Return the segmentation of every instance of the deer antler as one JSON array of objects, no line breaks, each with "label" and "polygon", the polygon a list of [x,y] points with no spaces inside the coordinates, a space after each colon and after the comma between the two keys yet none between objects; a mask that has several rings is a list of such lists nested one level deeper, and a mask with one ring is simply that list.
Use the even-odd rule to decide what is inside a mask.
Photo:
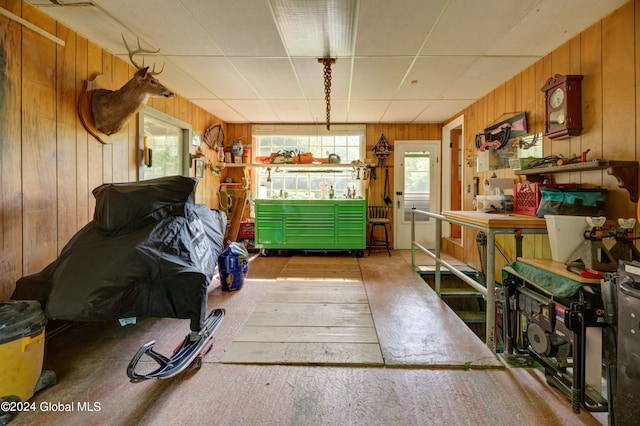
[{"label": "deer antler", "polygon": [[[138,65],[133,59],[134,55],[141,53],[158,53],[161,49],[155,50],[147,50],[142,48],[140,44],[140,39],[137,40],[138,44],[138,49],[134,50],[130,49],[123,34],[122,37],[123,41],[128,52],[129,58],[131,62],[137,70],[144,68],[144,57],[143,59],[142,66]],[[155,71],[155,63],[152,71],[148,72],[149,75],[157,75],[161,73],[164,69],[165,63],[159,71]]]}]

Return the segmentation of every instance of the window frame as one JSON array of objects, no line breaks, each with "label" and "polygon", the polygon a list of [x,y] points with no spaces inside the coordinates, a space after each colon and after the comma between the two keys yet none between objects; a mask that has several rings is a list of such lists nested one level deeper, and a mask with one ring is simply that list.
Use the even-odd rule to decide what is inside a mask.
[{"label": "window frame", "polygon": [[180,161],[180,165],[178,174],[184,176],[190,176],[190,172],[192,165],[190,154],[191,144],[193,133],[192,125],[177,118],[149,106],[144,106],[140,111],[138,115],[138,151],[139,155],[138,166],[138,180],[145,180],[145,171],[147,168],[144,163],[144,155],[145,117],[149,117],[163,122],[169,125],[180,129],[182,140],[181,146],[182,150]]},{"label": "window frame", "polygon": [[[335,145],[335,137],[359,137],[358,158],[341,158],[341,163],[339,167],[332,167],[330,163],[320,169],[316,165],[312,167],[301,165],[292,169],[290,165],[281,169],[285,174],[284,180],[296,180],[295,193],[306,190],[298,190],[300,179],[306,179],[308,183],[306,191],[315,195],[315,199],[321,199],[321,190],[314,185],[312,176],[326,176],[327,181],[335,182],[335,173],[351,173],[350,169],[344,166],[357,159],[363,161],[366,157],[366,125],[332,125],[331,130],[327,132],[326,127],[318,125],[253,125],[252,130],[252,163],[257,156],[266,155],[260,150],[259,137],[281,137],[286,138],[291,137],[314,138],[329,137],[334,138],[334,153],[340,145]],[[271,167],[273,180],[277,164],[260,167],[252,175],[252,195],[255,200],[260,197],[260,175],[267,173],[266,168]],[[364,198],[362,179],[358,180],[354,178],[347,177],[344,181],[344,191],[336,193],[337,197],[342,196],[348,186],[355,186],[357,196]],[[272,192],[268,192],[270,199],[275,196]],[[283,149],[290,149],[294,146],[289,147],[283,144]],[[348,140],[344,147],[348,150]],[[326,153],[320,153],[324,158]],[[327,172],[322,173],[323,169]],[[282,185],[286,188],[286,184]]]}]

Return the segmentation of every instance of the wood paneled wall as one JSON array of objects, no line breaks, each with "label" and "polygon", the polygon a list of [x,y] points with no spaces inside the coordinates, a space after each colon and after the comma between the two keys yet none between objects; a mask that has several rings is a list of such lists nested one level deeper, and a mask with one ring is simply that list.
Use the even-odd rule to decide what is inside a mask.
[{"label": "wood paneled wall", "polygon": [[[14,0],[0,0],[0,6],[63,40],[66,46],[61,46],[7,18],[0,16],[0,232],[0,301],[9,298],[19,277],[38,272],[56,258],[61,249],[77,231],[92,219],[95,201],[91,191],[102,183],[136,181],[140,162],[137,121],[134,117],[123,132],[111,137],[112,144],[102,145],[85,131],[77,117],[77,101],[85,80],[94,74],[99,73],[100,88],[117,89],[133,76],[133,67],[43,14],[29,4]],[[203,132],[219,119],[179,96],[172,99],[152,99],[148,105],[192,124],[194,129]],[[212,207],[218,206],[213,194],[219,179],[207,171],[198,186],[196,200]],[[214,153],[204,146],[205,155],[212,157]]]},{"label": "wood paneled wall", "polygon": [[[542,132],[544,124],[544,95],[540,90],[548,78],[556,74],[582,74],[583,131],[580,136],[562,140],[544,140],[544,154],[570,156],[590,149],[587,159],[627,160],[640,160],[639,147],[640,81],[636,71],[640,64],[640,0],[633,0],[609,15],[506,82],[464,110],[464,158],[475,158],[474,135],[496,121],[506,112],[526,111],[530,132]],[[604,171],[554,174],[554,181],[559,183],[576,182],[591,186],[605,186],[609,191],[605,215],[610,219],[636,217],[636,205],[630,201],[628,191],[618,188],[615,178]],[[476,232],[466,230],[462,247],[447,246],[461,259],[479,268],[475,238]],[[523,247],[525,257],[551,258],[547,236],[526,236]],[[513,237],[499,236],[498,241],[509,259],[514,261]],[[479,176],[481,182],[495,171],[477,173],[471,168],[466,168],[464,187],[471,185],[473,176]],[[509,169],[495,170],[498,177],[510,177],[522,182]],[[472,194],[464,192],[464,210],[472,209]],[[503,264],[498,254],[497,277]]]}]

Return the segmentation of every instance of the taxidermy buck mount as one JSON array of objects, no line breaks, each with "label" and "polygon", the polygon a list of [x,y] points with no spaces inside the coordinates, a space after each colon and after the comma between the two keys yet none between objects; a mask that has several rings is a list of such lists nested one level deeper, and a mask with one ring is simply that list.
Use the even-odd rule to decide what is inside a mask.
[{"label": "taxidermy buck mount", "polygon": [[133,77],[118,90],[96,89],[91,88],[98,74],[86,81],[78,102],[78,109],[79,117],[85,129],[101,143],[108,144],[97,132],[100,132],[108,136],[120,132],[132,117],[144,107],[150,97],[163,97],[170,98],[175,94],[161,84],[154,76],[160,74],[165,67],[156,72],[155,64],[151,72],[148,67],[138,65],[134,60],[134,55],[142,53],[156,53],[160,51],[143,50],[138,39],[138,49],[131,51],[123,35],[122,37],[131,62],[137,70]]}]

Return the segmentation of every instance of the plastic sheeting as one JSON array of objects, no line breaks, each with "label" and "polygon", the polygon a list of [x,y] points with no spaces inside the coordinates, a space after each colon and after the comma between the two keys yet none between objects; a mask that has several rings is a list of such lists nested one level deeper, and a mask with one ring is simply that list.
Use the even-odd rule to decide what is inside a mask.
[{"label": "plastic sheeting", "polygon": [[505,272],[513,274],[532,283],[553,297],[562,298],[570,297],[576,294],[583,285],[578,282],[562,276],[518,261],[516,261],[503,268],[503,281],[505,276]]},{"label": "plastic sheeting", "polygon": [[173,176],[146,181],[103,185],[93,190],[96,201],[95,217],[69,241],[58,258],[39,273],[21,278],[12,299],[36,299],[43,302],[47,318],[76,321],[103,321],[142,316],[181,318],[191,320],[191,330],[200,330],[206,315],[207,288],[212,278],[223,243],[227,220],[224,213],[193,202],[198,179],[179,176]]}]

